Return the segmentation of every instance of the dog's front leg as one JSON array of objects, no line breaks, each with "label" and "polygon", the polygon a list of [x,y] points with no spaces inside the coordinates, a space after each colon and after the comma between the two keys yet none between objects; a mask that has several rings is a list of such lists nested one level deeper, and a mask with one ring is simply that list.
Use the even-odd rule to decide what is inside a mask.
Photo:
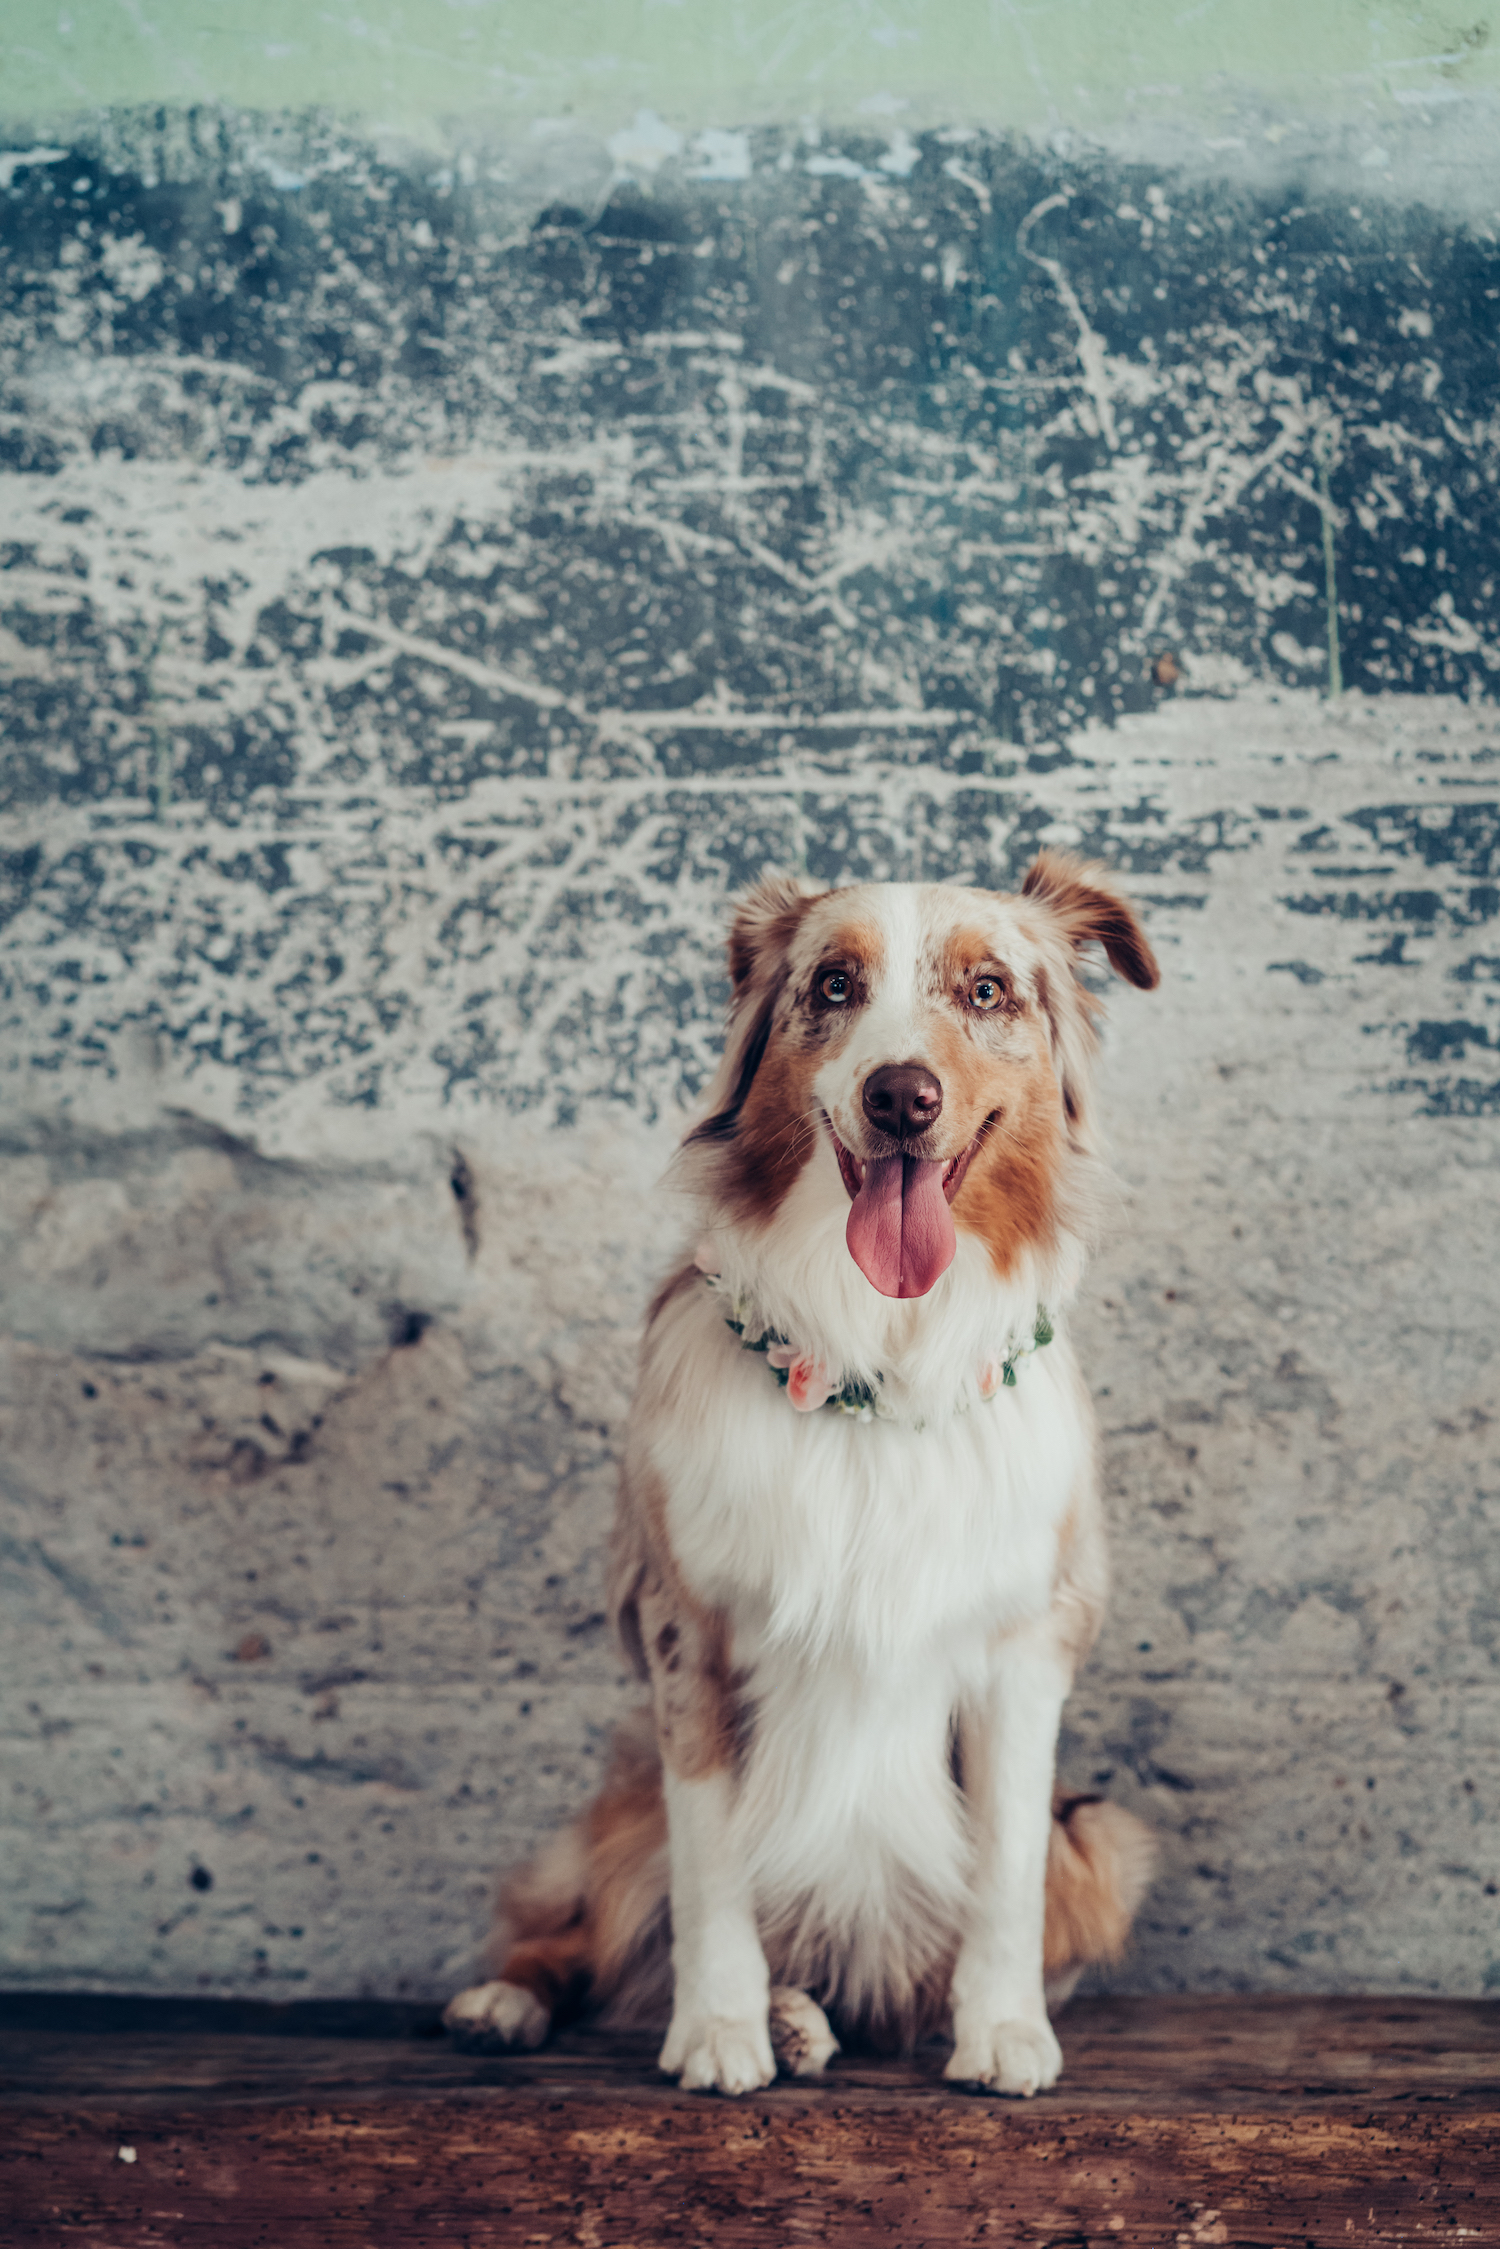
[{"label": "dog's front leg", "polygon": [[736,1715],[724,1619],[695,1602],[672,1569],[647,1556],[627,1603],[652,1689],[667,1818],[674,2005],[658,2066],[688,2088],[740,2094],[771,2083],[776,2069],[769,2029],[769,1975],[756,1924],[752,1886],[732,1833],[736,1778]]},{"label": "dog's front leg", "polygon": [[955,1968],[951,1990],[955,2045],[945,2073],[949,2079],[1003,2094],[1027,2096],[1054,2083],[1062,2067],[1062,2054],[1050,2023],[1042,1989],[1046,1881],[1056,1743],[1062,1707],[1071,1683],[1071,1671],[1046,1623],[1000,1643],[985,1700],[964,1712],[961,1733],[963,1786],[974,1816],[976,1855],[969,1921]]},{"label": "dog's front leg", "polygon": [[769,1976],[757,1929],[750,1886],[731,1842],[732,1776],[723,1767],[692,1780],[675,1775],[668,1764],[663,1771],[668,1821],[674,1998],[672,2021],[658,2061],[662,2070],[679,2077],[684,2088],[739,2094],[770,2084],[777,2072],[769,2034]]}]

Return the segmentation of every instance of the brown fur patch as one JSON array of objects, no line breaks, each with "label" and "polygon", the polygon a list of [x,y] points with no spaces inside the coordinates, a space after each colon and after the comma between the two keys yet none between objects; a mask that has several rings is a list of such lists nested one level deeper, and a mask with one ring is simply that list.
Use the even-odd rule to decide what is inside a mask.
[{"label": "brown fur patch", "polygon": [[821,1002],[823,1013],[833,1019],[852,1017],[878,976],[883,964],[884,948],[880,932],[874,923],[851,922],[839,926],[822,942],[805,996],[817,1008],[817,989],[822,978],[833,970],[847,973],[857,988],[850,1000],[840,1003]]},{"label": "brown fur patch", "polygon": [[1004,1020],[1019,1011],[1021,1004],[1014,976],[996,953],[990,937],[981,930],[959,930],[951,935],[944,944],[938,963],[938,986],[946,998],[964,997],[981,970],[989,971],[1003,987],[1004,996],[997,1008],[987,1011],[974,1011],[973,1020],[978,1028]]},{"label": "brown fur patch", "polygon": [[655,1473],[634,1477],[623,1473],[608,1576],[608,1603],[620,1637],[637,1670],[651,1685],[658,1744],[663,1758],[682,1779],[697,1779],[737,1761],[741,1738],[739,1699],[730,1668],[727,1629],[722,1615],[697,1601],[683,1582],[673,1558],[665,1525],[666,1491]]},{"label": "brown fur patch", "polygon": [[730,1041],[726,1048],[725,1065],[733,1064],[733,1074],[723,1090],[723,1104],[690,1131],[683,1142],[684,1147],[727,1141],[736,1131],[745,1102],[752,1089],[770,1037],[776,995],[774,989],[761,997],[758,1005],[747,1002],[742,1023],[731,1017]]},{"label": "brown fur patch", "polygon": [[507,1951],[500,1972],[501,1980],[530,1992],[546,2010],[554,2023],[577,2012],[584,2002],[592,1977],[594,1947],[591,1932],[581,1921],[568,1929],[521,1943]]},{"label": "brown fur patch", "polygon": [[[788,952],[806,913],[818,901],[789,876],[769,875],[740,903],[727,946],[733,993],[724,1055],[711,1097],[712,1112],[685,1137],[684,1149],[730,1150],[739,1137],[742,1120],[764,1066],[778,1002],[785,979]],[[743,1215],[754,1215],[758,1198],[742,1192],[749,1180],[749,1167],[724,1152],[714,1166],[715,1186],[724,1186],[729,1201],[743,1204]]]},{"label": "brown fur patch", "polygon": [[773,1215],[810,1157],[816,1144],[817,1126],[812,1110],[811,1084],[822,1058],[820,1049],[799,1047],[789,1036],[773,1037],[741,1110],[732,1147],[726,1151],[720,1180],[735,1217],[764,1220]]},{"label": "brown fur patch", "polygon": [[595,1977],[609,1995],[617,1990],[641,1936],[663,1912],[667,1846],[667,1825],[659,1762],[654,1756],[631,1754],[621,1761],[617,1751],[616,1780],[588,1813],[591,1915],[596,1936]]},{"label": "brown fur patch", "polygon": [[996,1273],[1005,1279],[1027,1249],[1048,1245],[1056,1232],[1061,1168],[1065,1153],[1057,1085],[1048,1058],[1034,1047],[1028,1055],[992,1065],[987,1073],[977,1073],[979,1112],[973,1130],[994,1108],[1001,1110],[959,1188],[952,1206],[955,1225],[985,1241]]},{"label": "brown fur patch", "polygon": [[[730,1097],[723,1108],[689,1136],[689,1144],[715,1142],[714,1190],[738,1221],[764,1222],[772,1216],[813,1153],[818,1132],[810,1086],[828,1047],[855,1018],[883,957],[880,936],[874,924],[851,920],[832,930],[792,1014],[782,998],[786,970],[785,951],[791,940],[783,912],[752,959],[731,939],[731,954],[741,963],[742,1009],[756,1011],[743,1036],[743,1055]],[[847,1004],[832,1004],[818,998],[819,979],[836,968],[848,974],[855,989]],[[731,1042],[736,1036],[737,1013],[731,1024]],[[804,909],[818,901],[801,898]]]},{"label": "brown fur patch", "polygon": [[683,1779],[699,1779],[736,1761],[740,1730],[723,1617],[690,1600],[674,1570],[664,1573],[649,1572],[638,1594],[640,1632],[648,1663],[658,1739],[664,1761]]},{"label": "brown fur patch", "polygon": [[1009,1099],[1021,1099],[1021,1089],[1038,1066],[1049,1067],[1046,1028],[1035,1009],[956,1016],[951,1008],[934,1014],[927,1025],[924,1059],[941,1080],[944,1093],[944,1129],[954,1154],[966,1143],[986,1115]]}]

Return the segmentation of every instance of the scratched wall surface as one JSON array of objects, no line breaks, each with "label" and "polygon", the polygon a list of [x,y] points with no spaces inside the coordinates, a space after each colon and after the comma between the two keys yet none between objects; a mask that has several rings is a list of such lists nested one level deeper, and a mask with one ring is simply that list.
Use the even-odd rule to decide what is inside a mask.
[{"label": "scratched wall surface", "polygon": [[651,1188],[716,1052],[725,901],[762,867],[1009,884],[1044,840],[1105,857],[1140,899],[1166,970],[1158,995],[1116,995],[1106,1068],[1122,1191],[1079,1324],[1103,1419],[1119,1582],[1110,1627],[1070,1711],[1065,1768],[1142,1809],[1167,1852],[1124,1987],[1500,1987],[1500,1561],[1493,1434],[1500,933],[1499,245],[1492,220],[1285,175],[1272,184],[956,129],[672,133],[654,121],[524,166],[393,154],[350,128],[205,110],[114,114],[0,157],[0,653],[5,669],[3,1279],[4,1971],[13,1982],[439,1993],[472,1969],[494,1875],[588,1790],[627,1692],[601,1617],[600,1552],[638,1312],[678,1221]]}]

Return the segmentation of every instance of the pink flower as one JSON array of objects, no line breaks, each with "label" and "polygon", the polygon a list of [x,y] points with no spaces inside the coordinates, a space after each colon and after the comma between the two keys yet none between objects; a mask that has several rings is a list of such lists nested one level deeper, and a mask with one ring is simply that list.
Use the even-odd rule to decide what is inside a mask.
[{"label": "pink flower", "polygon": [[827,1370],[814,1361],[804,1357],[796,1360],[788,1371],[788,1394],[794,1407],[800,1412],[812,1412],[822,1407],[832,1395],[834,1386]]},{"label": "pink flower", "polygon": [[721,1262],[711,1241],[705,1238],[696,1245],[693,1252],[693,1263],[700,1272],[711,1277],[718,1277],[720,1270]]},{"label": "pink flower", "polygon": [[787,1373],[787,1394],[795,1409],[801,1412],[812,1412],[822,1407],[833,1394],[834,1384],[827,1370],[814,1359],[799,1353],[790,1345],[771,1345],[767,1352],[768,1364]]},{"label": "pink flower", "polygon": [[999,1359],[991,1359],[981,1363],[978,1373],[978,1388],[981,1399],[988,1400],[994,1397],[1003,1385],[1004,1377],[1004,1362]]}]

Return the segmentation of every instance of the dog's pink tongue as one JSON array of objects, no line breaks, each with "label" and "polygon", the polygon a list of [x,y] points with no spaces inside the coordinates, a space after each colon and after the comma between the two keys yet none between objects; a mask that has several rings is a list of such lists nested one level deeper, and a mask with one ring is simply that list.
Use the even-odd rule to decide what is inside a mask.
[{"label": "dog's pink tongue", "polygon": [[926,1294],[952,1261],[957,1249],[953,1221],[943,1189],[944,1163],[896,1156],[867,1162],[859,1193],[851,1208],[846,1231],[847,1248],[866,1277],[879,1292],[890,1298],[915,1298]]}]

